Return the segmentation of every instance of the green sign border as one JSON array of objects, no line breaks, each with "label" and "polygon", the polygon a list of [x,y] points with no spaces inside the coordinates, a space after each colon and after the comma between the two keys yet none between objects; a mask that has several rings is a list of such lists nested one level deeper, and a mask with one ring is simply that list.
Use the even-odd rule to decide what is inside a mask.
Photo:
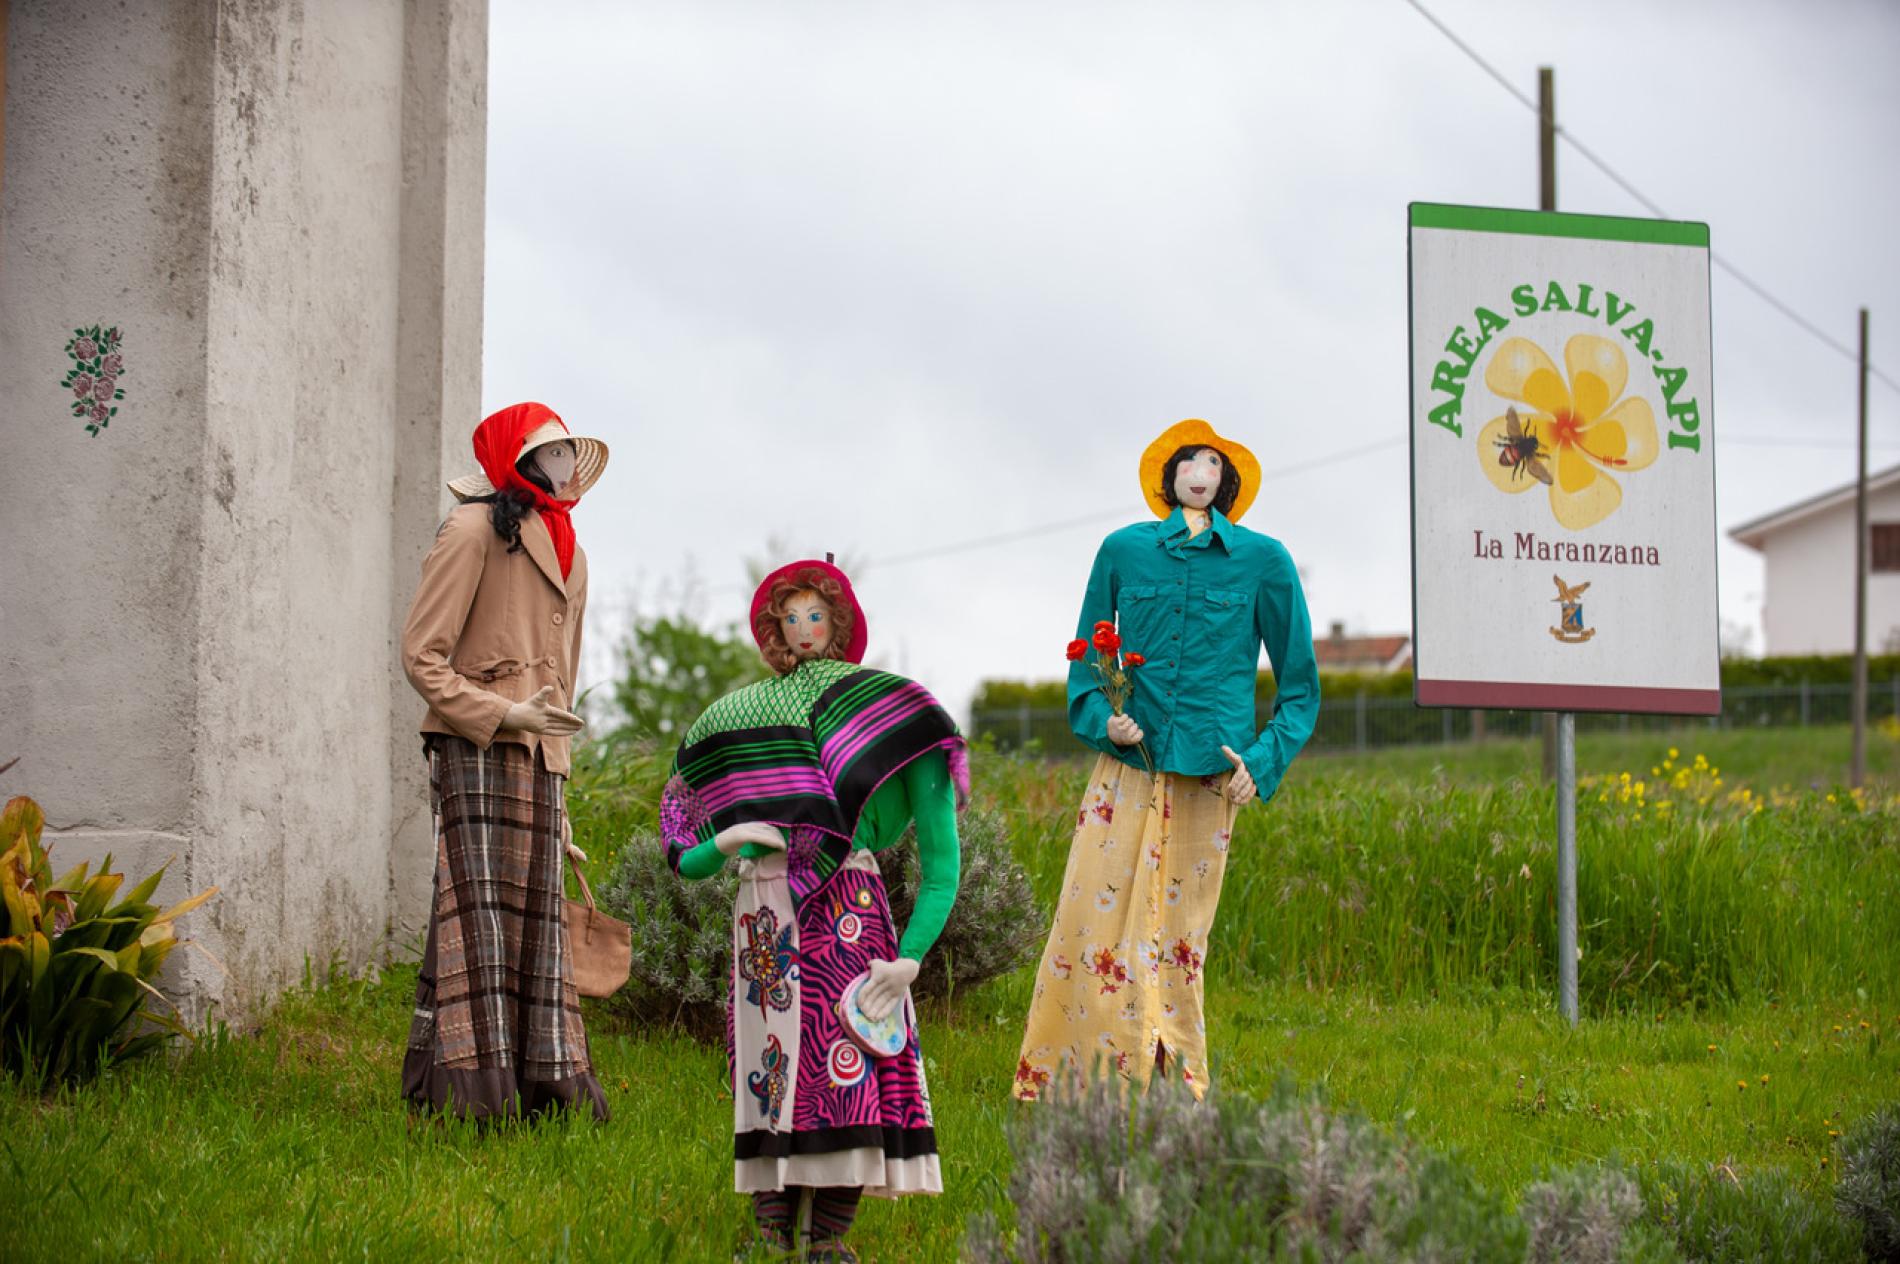
[{"label": "green sign border", "polygon": [[1411,227],[1602,240],[1709,248],[1709,228],[1705,222],[1671,221],[1416,202],[1409,204]]}]

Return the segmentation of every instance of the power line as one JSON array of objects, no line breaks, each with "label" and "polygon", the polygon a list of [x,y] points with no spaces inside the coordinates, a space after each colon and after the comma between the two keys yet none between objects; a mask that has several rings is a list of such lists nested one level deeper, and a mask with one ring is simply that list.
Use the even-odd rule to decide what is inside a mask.
[{"label": "power line", "polygon": [[[1859,363],[1859,352],[1832,336],[1742,271],[1725,257],[1711,249],[1712,262],[1785,317],[1822,343],[1848,359]],[[1505,75],[1487,61],[1418,0],[1404,0],[1517,101],[1533,113],[1539,113],[1539,104],[1511,83]],[[1665,210],[1581,141],[1566,127],[1558,123],[1555,130],[1576,152],[1657,218],[1671,218]],[[1868,373],[1899,393],[1900,383],[1870,363]]]},{"label": "power line", "polygon": [[[865,568],[889,566],[992,547],[1034,537],[1041,534],[1128,516],[1128,508],[1123,507],[1102,510],[1076,517],[883,558],[871,559]],[[1264,483],[1328,465],[1364,456],[1407,443],[1406,437],[1400,436],[1284,466],[1262,474],[1260,481]]]}]

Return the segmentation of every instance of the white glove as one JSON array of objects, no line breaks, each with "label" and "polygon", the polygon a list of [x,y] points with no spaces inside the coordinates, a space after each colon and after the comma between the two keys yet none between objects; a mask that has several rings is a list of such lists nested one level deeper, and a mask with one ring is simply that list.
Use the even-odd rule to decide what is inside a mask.
[{"label": "white glove", "polygon": [[858,1004],[866,1016],[875,1022],[890,1013],[907,992],[909,985],[915,980],[920,968],[919,963],[906,957],[894,961],[872,960],[868,968],[869,978],[859,993]]},{"label": "white glove", "polygon": [[555,694],[554,686],[542,686],[527,700],[511,704],[499,727],[503,729],[561,737],[578,733],[585,725],[580,716],[556,706],[550,700]]},{"label": "white glove", "polygon": [[1111,717],[1107,725],[1107,736],[1115,744],[1121,746],[1133,746],[1143,741],[1143,732],[1130,715],[1123,713]]},{"label": "white glove", "polygon": [[769,824],[753,822],[742,822],[718,832],[713,840],[718,851],[728,858],[736,854],[745,843],[756,843],[778,851],[785,851],[787,844],[783,834],[775,827]]},{"label": "white glove", "polygon": [[1253,778],[1246,768],[1242,757],[1224,744],[1221,748],[1226,758],[1233,764],[1235,770],[1228,783],[1225,793],[1229,801],[1237,805],[1244,805],[1255,797],[1257,788]]}]

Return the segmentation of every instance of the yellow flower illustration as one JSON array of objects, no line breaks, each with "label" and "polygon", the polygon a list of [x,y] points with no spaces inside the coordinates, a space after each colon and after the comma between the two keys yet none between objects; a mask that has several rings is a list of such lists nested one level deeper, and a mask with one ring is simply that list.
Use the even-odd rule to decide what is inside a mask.
[{"label": "yellow flower illustration", "polygon": [[1514,445],[1508,435],[1509,415],[1496,417],[1478,433],[1478,459],[1488,478],[1502,491],[1515,494],[1547,480],[1552,512],[1560,526],[1579,531],[1603,521],[1621,505],[1622,489],[1609,472],[1626,473],[1648,467],[1659,453],[1659,438],[1651,406],[1638,395],[1619,399],[1629,379],[1625,355],[1615,341],[1581,333],[1569,339],[1563,351],[1567,378],[1541,348],[1525,338],[1508,338],[1493,356],[1485,372],[1485,383],[1494,394],[1526,406],[1529,415],[1520,415],[1522,441]]}]

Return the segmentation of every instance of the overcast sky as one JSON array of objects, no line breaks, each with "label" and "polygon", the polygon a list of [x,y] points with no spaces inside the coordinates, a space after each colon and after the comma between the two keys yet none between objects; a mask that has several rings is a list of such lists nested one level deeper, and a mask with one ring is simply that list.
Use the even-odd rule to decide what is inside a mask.
[{"label": "overcast sky", "polygon": [[[703,619],[743,619],[748,558],[836,554],[852,563],[871,626],[871,660],[920,678],[961,714],[982,677],[1058,677],[1090,561],[1105,531],[1147,517],[1134,471],[1141,449],[1172,421],[1199,415],[1254,448],[1270,475],[1245,524],[1281,539],[1301,566],[1316,629],[1409,632],[1406,206],[1412,200],[1535,207],[1537,120],[1403,0],[1300,4],[591,4],[493,0],[490,41],[485,404],[540,399],[613,448],[609,472],[575,514],[593,569],[592,635],[603,644],[635,604],[664,609],[695,574]],[[1900,377],[1900,5],[1885,3],[1427,3],[1427,8],[1533,98],[1540,64],[1554,65],[1559,122],[1675,218],[1708,221],[1715,251],[1850,347],[1857,307],[1871,306],[1873,362]],[[1713,288],[1718,518],[1723,529],[1853,477],[1855,367],[1717,270]],[[1570,148],[1559,146],[1560,209],[1648,214]],[[1724,616],[1759,631],[1762,566],[1723,534],[1719,599]],[[1900,461],[1900,394],[1877,382],[1870,395],[1875,469]],[[1273,471],[1384,442],[1373,453],[1272,479]],[[914,558],[919,553],[1020,531],[1016,542]]]}]

